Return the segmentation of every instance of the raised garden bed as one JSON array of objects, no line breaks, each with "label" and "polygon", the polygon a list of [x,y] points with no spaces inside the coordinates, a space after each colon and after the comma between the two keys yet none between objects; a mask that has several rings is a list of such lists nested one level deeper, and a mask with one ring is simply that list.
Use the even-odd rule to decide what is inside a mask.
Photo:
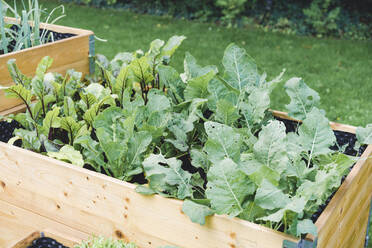
[{"label": "raised garden bed", "polygon": [[[279,78],[266,83],[265,76],[259,76],[253,61],[237,46],[231,45],[226,49],[223,61],[225,69],[224,77],[218,76],[214,66],[200,67],[189,53],[185,60],[185,74],[181,76],[167,65],[171,54],[185,37],[172,37],[167,44],[159,40],[154,41],[149,52],[145,54],[118,54],[124,66],[109,62],[101,57],[98,63],[103,73],[102,84],[74,84],[77,88],[63,88],[55,81],[56,90],[48,91],[55,100],[55,105],[43,105],[44,94],[36,95],[41,105],[33,105],[29,102],[33,93],[27,88],[18,85],[4,90],[28,96],[26,103],[29,116],[21,115],[15,117],[26,129],[16,130],[16,139],[21,139],[23,146],[75,164],[70,164],[0,142],[0,201],[33,214],[84,235],[93,233],[133,241],[141,247],[156,247],[162,245],[173,245],[181,247],[254,247],[264,248],[295,247],[299,244],[316,247],[361,247],[364,242],[372,184],[371,162],[372,146],[357,147],[362,156],[356,162],[342,153],[354,155],[355,127],[329,122],[318,106],[319,96],[299,78],[290,79],[285,86],[292,102],[287,106],[292,117],[303,118],[303,123],[292,119],[285,113],[268,111],[270,91]],[[361,144],[370,144],[370,126],[357,132]],[[189,145],[202,155],[194,161],[188,160]],[[47,68],[42,66],[34,81],[41,82]],[[253,220],[260,225],[247,221],[212,213],[221,213]],[[284,170],[282,160],[270,158],[273,153],[284,159]],[[125,182],[119,179],[137,183],[148,183],[148,187]],[[317,234],[306,236],[307,240],[295,238],[307,233]],[[253,204],[260,213],[251,215]],[[22,111],[20,107],[0,114]],[[259,160],[267,146],[265,161]],[[162,117],[167,117],[170,121],[163,126]],[[241,78],[252,79],[243,86]],[[182,128],[186,128],[189,137],[184,137]],[[206,101],[211,105],[198,109]],[[209,158],[202,164],[203,153]],[[203,170],[192,176],[195,168]],[[170,199],[162,196],[179,198],[185,201]],[[273,168],[286,172],[279,175]],[[168,152],[166,160],[160,152]],[[129,69],[134,81],[129,81]],[[48,57],[40,65],[48,64]],[[158,195],[146,196],[137,193]],[[279,192],[279,197],[270,197]],[[247,184],[251,189],[247,195]],[[221,195],[228,199],[217,199]],[[41,86],[33,92],[40,92]],[[278,146],[279,151],[271,150]],[[182,84],[181,78],[188,83]],[[105,173],[118,178],[108,177]],[[181,130],[176,126],[181,123]],[[296,183],[291,182],[295,176]]]},{"label": "raised garden bed", "polygon": [[[136,242],[141,247],[153,247],[170,244],[182,247],[244,247],[277,248],[283,247],[285,241],[299,242],[298,239],[256,224],[235,218],[220,216],[207,217],[206,225],[202,226],[191,222],[182,212],[182,202],[178,200],[168,199],[157,195],[153,196],[143,196],[135,192],[135,185],[128,183],[91,171],[16,147],[0,143],[0,200],[2,204],[12,206],[22,212],[32,212],[49,222],[62,224],[70,229],[84,234],[94,233],[111,236]],[[362,247],[365,238],[370,202],[372,182],[372,161],[368,157],[372,155],[372,146],[369,146],[362,155],[362,159],[355,165],[341,186],[316,222],[318,228],[317,247]],[[354,132],[354,127],[332,123],[332,129],[347,132]],[[22,219],[21,213],[12,211],[14,218]],[[7,247],[8,243],[1,240],[0,247]],[[286,118],[285,114],[277,112],[277,117]]]},{"label": "raised garden bed", "polygon": [[[94,70],[94,65],[90,60],[90,56],[94,56],[94,35],[92,31],[56,25],[46,24],[40,24],[40,28],[46,29],[59,35],[61,39],[54,42],[49,43],[29,48],[6,54],[0,55],[0,85],[5,86],[13,85],[13,81],[8,71],[7,64],[8,60],[15,59],[18,66],[23,73],[29,76],[34,75],[36,67],[42,58],[46,56],[52,57],[54,61],[53,65],[50,71],[64,74],[67,70],[72,68],[85,74],[88,74]],[[0,95],[0,111],[8,110],[21,104],[20,100],[6,98],[1,90]],[[15,18],[5,18],[5,22],[15,21]]]}]

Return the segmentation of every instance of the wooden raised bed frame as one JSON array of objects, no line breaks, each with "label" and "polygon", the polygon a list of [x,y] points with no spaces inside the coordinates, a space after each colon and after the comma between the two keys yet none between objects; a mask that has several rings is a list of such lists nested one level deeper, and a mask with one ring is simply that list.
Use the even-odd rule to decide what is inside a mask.
[{"label": "wooden raised bed frame", "polygon": [[[144,196],[135,192],[135,185],[122,181],[32,152],[0,142],[0,248],[7,248],[36,230],[48,229],[78,240],[87,239],[90,234],[99,234],[135,242],[142,248],[157,247],[161,245],[172,245],[189,248],[282,248],[284,241],[299,242],[296,238],[244,220],[217,215],[208,217],[204,226],[193,223],[182,211],[182,201],[164,198],[158,195],[152,196]],[[358,248],[364,245],[372,188],[372,146],[368,146],[362,157],[356,164],[315,224],[318,228],[317,247],[322,248]],[[335,123],[331,123],[332,129],[355,133],[355,127]],[[290,119],[284,112],[274,112],[277,117]],[[20,106],[12,111],[20,111]],[[6,239],[1,236],[5,231]]]},{"label": "wooden raised bed frame", "polygon": [[[7,63],[9,59],[16,59],[16,63],[21,72],[29,76],[34,75],[36,67],[42,58],[46,56],[53,58],[53,64],[49,71],[64,74],[69,69],[74,68],[76,71],[83,72],[83,74],[89,74],[94,68],[94,64],[91,64],[90,56],[94,56],[94,35],[92,31],[56,25],[46,24],[40,24],[40,28],[42,28],[60,33],[66,33],[75,34],[75,36],[54,42],[41,45],[2,55],[0,55],[0,85],[5,86],[9,86],[13,84],[13,82],[7,68]],[[11,108],[21,104],[21,100],[6,98],[1,90],[0,95],[0,112]],[[15,22],[15,18],[5,18],[5,22]]]}]

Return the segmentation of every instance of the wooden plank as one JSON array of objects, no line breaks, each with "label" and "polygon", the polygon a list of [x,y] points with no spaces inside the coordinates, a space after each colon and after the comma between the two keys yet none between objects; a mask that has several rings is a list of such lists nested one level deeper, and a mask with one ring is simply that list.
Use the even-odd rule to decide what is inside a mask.
[{"label": "wooden plank", "polygon": [[[72,29],[55,25],[47,25],[53,30],[58,32],[78,34],[77,36],[25,49],[7,54],[0,55],[0,85],[5,86],[13,85],[13,82],[7,68],[7,61],[10,59],[16,59],[16,63],[23,74],[30,76],[34,75],[37,66],[41,59],[46,56],[49,56],[53,58],[53,64],[49,71],[52,72],[57,72],[64,74],[69,69],[74,69],[83,73],[84,75],[89,73],[89,36],[94,34],[90,31],[76,29]],[[0,112],[11,108],[21,104],[21,100],[5,98],[3,91],[0,91]]]},{"label": "wooden plank", "polygon": [[14,245],[13,244],[12,248],[27,248],[31,243],[32,245],[32,241],[40,237],[40,233],[36,231],[28,235],[24,238],[18,242]]},{"label": "wooden plank", "polygon": [[[79,35],[89,35],[93,34],[93,32],[89,30],[80,29],[80,28],[69,27],[53,24],[40,23],[40,28],[50,30],[61,33],[69,33]],[[15,18],[9,17],[5,17],[4,20],[8,23],[19,23],[20,21]],[[29,22],[31,26],[33,26],[33,22]]]},{"label": "wooden plank", "polygon": [[350,232],[356,228],[361,235],[362,231],[358,225],[357,220],[368,211],[367,207],[371,198],[372,188],[372,173],[371,169],[372,163],[371,158],[367,159],[368,157],[372,155],[372,146],[369,146],[362,156],[362,158],[358,161],[341,186],[316,223],[316,224],[320,231],[318,239],[319,243],[319,247],[330,247],[334,246],[336,242],[347,242],[350,237]]},{"label": "wooden plank", "polygon": [[81,243],[83,239],[84,240],[87,240],[87,238],[81,239],[83,238],[74,237],[65,233],[62,233],[49,228],[49,229],[44,230],[42,231],[45,236],[54,239],[60,243],[68,247],[73,247],[77,244]]},{"label": "wooden plank", "polygon": [[202,248],[207,247],[281,248],[284,238],[296,242],[297,239],[272,230],[240,219],[221,216],[209,217],[205,226],[193,223],[181,211],[182,201],[164,198],[158,195],[145,197],[134,191],[134,185],[90,171],[28,151],[15,147],[0,143],[0,183],[4,186],[0,190],[0,199],[10,203],[38,213],[57,222],[63,223],[74,229],[119,238],[136,242],[141,247],[154,247],[164,245],[174,245],[184,247]]},{"label": "wooden plank", "polygon": [[38,230],[50,230],[50,232],[54,232],[62,236],[69,237],[73,241],[79,241],[88,239],[90,234],[73,229],[65,225],[47,218],[35,213],[16,206],[8,203],[0,199],[0,247],[3,248],[12,247],[17,244],[21,240]]},{"label": "wooden plank", "polygon": [[[181,202],[177,200],[166,199],[159,196],[145,197],[134,192],[134,185],[127,183],[37,154],[0,143],[0,179],[5,185],[2,193],[0,187],[0,199],[37,212],[56,221],[64,223],[69,226],[78,230],[85,230],[136,242],[142,247],[149,247],[168,244],[186,247],[281,247],[283,239],[296,240],[286,235],[255,224],[234,218],[230,219],[223,216],[216,216],[207,218],[207,224],[203,227],[193,223],[181,212]],[[369,146],[348,176],[316,223],[319,229],[318,247],[344,247],[345,244],[361,242],[359,237],[364,233],[360,226],[366,213],[367,200],[372,191],[371,179],[372,169],[372,146]],[[355,127],[339,124],[332,124],[340,131],[355,131]],[[30,199],[43,203],[43,207],[33,203]],[[349,229],[344,227],[348,224],[352,225]],[[76,222],[78,212],[80,222]],[[286,117],[281,111],[280,116]]]}]

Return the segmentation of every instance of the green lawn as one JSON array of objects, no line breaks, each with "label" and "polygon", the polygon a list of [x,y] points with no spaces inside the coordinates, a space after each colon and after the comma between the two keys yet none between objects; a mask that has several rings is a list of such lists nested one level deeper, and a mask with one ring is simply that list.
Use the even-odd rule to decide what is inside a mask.
[{"label": "green lawn", "polygon": [[[220,67],[224,49],[229,43],[233,42],[245,48],[256,61],[261,71],[266,71],[269,77],[277,75],[283,68],[287,69],[285,80],[295,76],[304,78],[306,83],[319,92],[322,99],[322,106],[326,111],[330,120],[355,125],[364,125],[372,122],[372,41],[351,41],[292,36],[265,32],[254,29],[229,29],[211,24],[201,23],[185,20],[176,20],[169,17],[162,17],[136,14],[109,9],[105,10],[65,3],[67,16],[59,22],[60,24],[93,30],[98,37],[105,38],[108,42],[96,42],[96,51],[110,57],[121,51],[147,50],[149,43],[156,38],[166,39],[175,34],[184,35],[188,38],[177,52],[173,64],[179,71],[183,70],[183,59],[185,51],[190,51],[202,65],[214,64]],[[283,89],[279,86],[274,92],[272,99],[274,109],[284,110],[284,105],[289,101]],[[61,3],[55,0],[49,1],[41,0],[42,5],[49,9]]]}]

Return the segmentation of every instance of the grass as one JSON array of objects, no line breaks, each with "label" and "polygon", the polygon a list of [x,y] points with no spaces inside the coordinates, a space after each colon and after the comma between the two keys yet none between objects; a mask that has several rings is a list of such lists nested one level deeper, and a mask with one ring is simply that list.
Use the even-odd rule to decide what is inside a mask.
[{"label": "grass", "polygon": [[[96,51],[112,58],[117,53],[123,51],[133,51],[139,49],[146,51],[150,42],[157,38],[166,40],[174,34],[185,35],[187,39],[178,51],[172,63],[179,71],[183,70],[183,59],[185,51],[190,51],[202,65],[213,64],[217,65],[221,68],[221,60],[225,48],[229,43],[233,42],[245,48],[250,55],[255,59],[261,71],[266,71],[270,79],[275,76],[284,68],[287,69],[285,79],[296,76],[303,78],[308,85],[318,91],[321,97],[322,107],[326,110],[328,118],[334,121],[355,125],[364,125],[372,122],[372,110],[371,106],[372,94],[372,41],[352,41],[292,36],[266,32],[255,29],[229,29],[212,24],[194,22],[186,20],[176,20],[169,17],[142,15],[108,9],[100,9],[70,4],[65,4],[67,16],[58,23],[65,25],[93,30],[97,36],[109,40],[105,43],[96,41]],[[272,109],[285,110],[285,105],[289,100],[281,87],[274,91],[272,98]],[[55,0],[49,1],[41,0],[42,5],[50,9],[59,3]]]}]

